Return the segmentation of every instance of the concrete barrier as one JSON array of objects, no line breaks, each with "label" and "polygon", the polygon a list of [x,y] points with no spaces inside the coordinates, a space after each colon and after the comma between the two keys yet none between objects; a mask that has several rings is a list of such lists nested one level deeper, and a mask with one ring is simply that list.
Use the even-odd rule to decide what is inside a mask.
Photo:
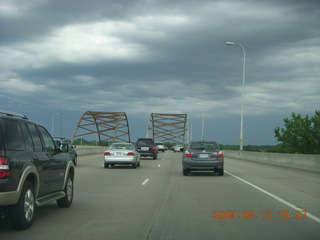
[{"label": "concrete barrier", "polygon": [[[320,172],[320,155],[295,154],[277,153],[261,152],[241,151],[227,150],[223,150],[225,157],[237,159],[242,160],[252,161],[280,166],[311,171],[316,172]],[[93,154],[102,154],[108,147],[94,146],[89,146],[77,145],[76,148],[78,156],[88,155]]]},{"label": "concrete barrier", "polygon": [[78,145],[77,144],[76,149],[78,156],[88,155],[93,154],[103,154],[103,153],[107,148],[108,147],[96,146],[90,146]]},{"label": "concrete barrier", "polygon": [[269,164],[305,170],[317,172],[320,172],[320,155],[295,154],[277,153],[261,152],[239,151],[227,150],[223,150],[225,157],[233,158],[243,160],[252,161]]}]

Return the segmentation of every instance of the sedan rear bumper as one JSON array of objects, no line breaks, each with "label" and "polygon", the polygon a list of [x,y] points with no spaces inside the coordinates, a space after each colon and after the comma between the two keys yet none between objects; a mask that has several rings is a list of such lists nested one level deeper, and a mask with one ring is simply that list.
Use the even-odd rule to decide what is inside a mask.
[{"label": "sedan rear bumper", "polygon": [[133,158],[128,157],[124,157],[122,158],[105,158],[104,162],[110,164],[132,164],[136,162],[137,161]]},{"label": "sedan rear bumper", "polygon": [[210,171],[214,171],[225,168],[224,167],[224,162],[222,161],[209,161],[211,162],[205,161],[187,161],[183,163],[185,169],[192,170],[197,170]]},{"label": "sedan rear bumper", "polygon": [[208,167],[196,167],[186,166],[186,169],[191,171],[193,170],[197,170],[202,171],[200,170],[205,171],[214,171],[219,169],[223,169],[223,166],[219,166],[213,167],[212,166]]}]

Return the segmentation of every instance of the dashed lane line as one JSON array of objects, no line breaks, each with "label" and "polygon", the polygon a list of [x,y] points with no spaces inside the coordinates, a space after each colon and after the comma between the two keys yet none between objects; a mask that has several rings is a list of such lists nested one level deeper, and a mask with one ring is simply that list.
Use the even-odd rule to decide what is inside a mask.
[{"label": "dashed lane line", "polygon": [[150,179],[145,179],[145,181],[140,185],[146,185],[146,184],[149,180]]}]

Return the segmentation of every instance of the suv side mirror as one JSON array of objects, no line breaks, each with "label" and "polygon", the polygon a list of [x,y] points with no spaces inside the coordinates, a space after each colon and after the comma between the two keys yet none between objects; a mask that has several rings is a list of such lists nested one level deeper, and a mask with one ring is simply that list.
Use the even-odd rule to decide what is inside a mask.
[{"label": "suv side mirror", "polygon": [[63,152],[68,152],[69,151],[68,148],[68,144],[61,144],[60,146],[60,150]]}]

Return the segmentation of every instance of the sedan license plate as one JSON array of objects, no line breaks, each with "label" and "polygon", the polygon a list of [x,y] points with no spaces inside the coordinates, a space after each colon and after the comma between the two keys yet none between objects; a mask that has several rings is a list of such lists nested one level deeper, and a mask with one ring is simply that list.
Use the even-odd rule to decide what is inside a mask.
[{"label": "sedan license plate", "polygon": [[148,151],[149,149],[149,147],[141,147],[141,150],[144,151]]},{"label": "sedan license plate", "polygon": [[123,156],[123,152],[115,152],[115,155],[118,156]]},{"label": "sedan license plate", "polygon": [[208,158],[209,156],[209,154],[199,154],[199,158]]}]

